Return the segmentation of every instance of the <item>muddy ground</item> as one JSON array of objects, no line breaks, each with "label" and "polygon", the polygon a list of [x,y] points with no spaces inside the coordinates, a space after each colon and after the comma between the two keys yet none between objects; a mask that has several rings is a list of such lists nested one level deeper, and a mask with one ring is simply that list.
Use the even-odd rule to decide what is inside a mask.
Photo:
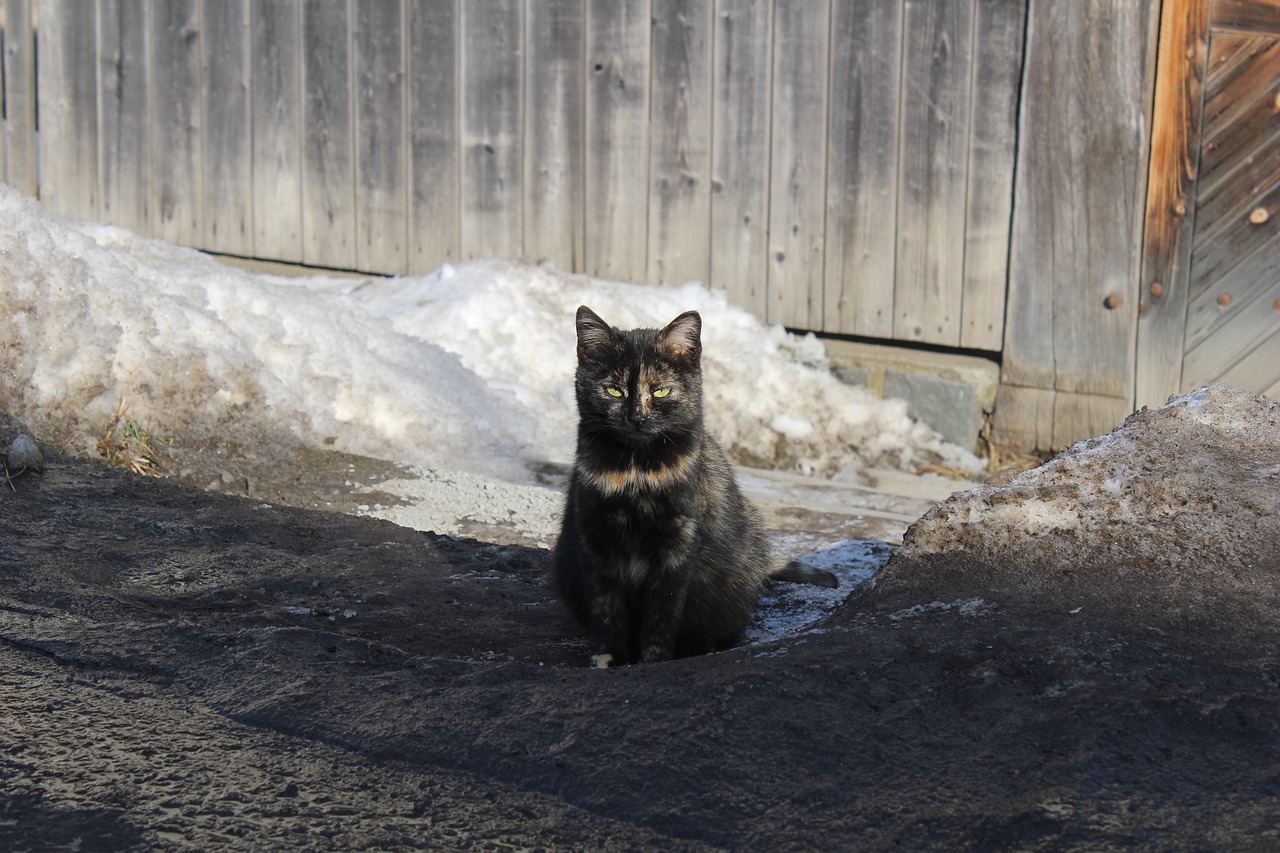
[{"label": "muddy ground", "polygon": [[[705,657],[605,671],[586,668],[587,647],[546,586],[546,549],[438,536],[367,518],[275,505],[268,485],[247,499],[53,456],[43,471],[0,484],[0,850],[290,849],[797,850],[828,849],[1264,849],[1280,844],[1280,530],[1262,524],[1231,561],[1172,577],[1156,563],[1078,565],[1033,583],[991,561],[895,561],[825,620],[794,635]],[[217,471],[189,470],[192,482]]]}]

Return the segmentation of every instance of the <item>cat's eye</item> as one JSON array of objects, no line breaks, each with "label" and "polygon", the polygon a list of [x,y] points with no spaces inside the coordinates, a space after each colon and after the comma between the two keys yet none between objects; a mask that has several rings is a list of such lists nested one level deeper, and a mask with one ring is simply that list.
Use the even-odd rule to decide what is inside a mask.
[{"label": "cat's eye", "polygon": [[619,388],[612,386],[606,386],[605,389],[609,396],[616,398],[619,398],[623,396],[623,392]]},{"label": "cat's eye", "polygon": [[671,390],[670,388],[658,388],[651,393],[654,398],[663,398],[669,395]]}]

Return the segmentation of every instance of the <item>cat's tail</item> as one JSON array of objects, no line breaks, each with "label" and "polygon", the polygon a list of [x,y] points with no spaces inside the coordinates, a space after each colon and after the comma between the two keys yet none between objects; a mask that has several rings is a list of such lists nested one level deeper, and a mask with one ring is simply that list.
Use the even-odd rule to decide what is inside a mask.
[{"label": "cat's tail", "polygon": [[836,576],[832,573],[791,559],[783,566],[772,571],[769,576],[772,580],[807,584],[829,588],[837,588],[839,584]]}]

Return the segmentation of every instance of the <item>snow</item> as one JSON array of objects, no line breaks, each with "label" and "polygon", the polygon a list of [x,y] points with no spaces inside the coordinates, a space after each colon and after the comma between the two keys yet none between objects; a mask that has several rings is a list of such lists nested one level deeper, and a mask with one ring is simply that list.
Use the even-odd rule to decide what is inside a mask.
[{"label": "snow", "polygon": [[819,341],[766,325],[699,283],[670,287],[630,285],[505,261],[485,260],[448,265],[431,274],[393,278],[281,277],[234,269],[203,253],[138,236],[119,228],[62,221],[6,185],[0,187],[0,315],[6,318],[0,365],[7,411],[47,435],[100,435],[123,399],[131,415],[154,433],[191,441],[254,442],[285,435],[305,444],[394,461],[419,469],[532,486],[537,464],[571,462],[576,419],[572,387],[575,309],[586,303],[617,327],[661,326],[686,309],[703,313],[706,404],[711,428],[738,458],[785,469],[854,478],[868,464],[912,468],[935,460],[975,472],[981,462],[907,416],[903,400],[881,400],[830,376]]}]

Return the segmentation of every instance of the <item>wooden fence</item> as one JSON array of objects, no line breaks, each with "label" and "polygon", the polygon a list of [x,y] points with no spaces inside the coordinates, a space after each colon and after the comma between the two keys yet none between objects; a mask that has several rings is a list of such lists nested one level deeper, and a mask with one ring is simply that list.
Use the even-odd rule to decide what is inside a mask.
[{"label": "wooden fence", "polygon": [[[1026,0],[465,0],[39,0],[40,195],[49,209],[71,217],[102,219],[180,243],[226,253],[374,272],[425,272],[453,260],[485,256],[547,260],[564,269],[635,282],[706,281],[769,320],[803,328],[996,351],[1002,343],[1018,84]],[[18,43],[25,0],[4,0]]]},{"label": "wooden fence", "polygon": [[[1280,217],[1280,140],[1263,102],[1237,126],[1262,141],[1230,162],[1198,202],[1193,196],[1205,73],[1212,98],[1237,98],[1228,64],[1204,70],[1211,30],[1219,33],[1218,57],[1254,56],[1248,91],[1268,91],[1280,0],[0,0],[4,29],[6,178],[61,215],[106,221],[215,252],[371,272],[427,272],[451,261],[489,255],[553,263],[563,269],[636,282],[706,281],[766,320],[805,329],[990,352],[1003,360],[995,427],[1016,444],[1049,448],[1110,429],[1137,404],[1156,404],[1190,378],[1225,378],[1243,387],[1275,392],[1280,300],[1273,299]],[[1231,201],[1221,225],[1197,235],[1190,220],[1224,196],[1217,186],[1255,195],[1266,204]],[[1235,270],[1221,287],[1185,269],[1214,257]]]}]

